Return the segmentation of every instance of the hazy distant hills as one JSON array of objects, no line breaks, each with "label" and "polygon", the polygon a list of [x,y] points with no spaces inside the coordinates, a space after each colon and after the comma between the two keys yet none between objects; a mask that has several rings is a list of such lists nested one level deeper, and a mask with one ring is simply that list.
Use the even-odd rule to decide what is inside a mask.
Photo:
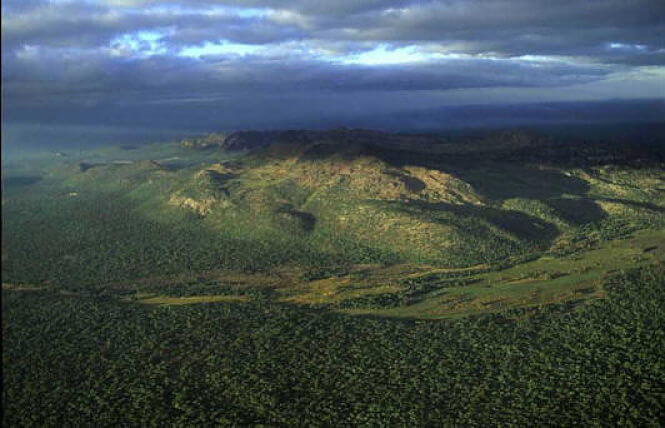
[{"label": "hazy distant hills", "polygon": [[297,117],[280,117],[280,111],[262,112],[259,108],[251,119],[236,117],[233,111],[210,104],[191,104],[185,113],[174,111],[167,106],[158,105],[137,107],[93,106],[56,111],[35,108],[25,111],[15,108],[3,110],[3,151],[8,146],[53,146],[82,148],[110,144],[136,143],[182,137],[199,132],[203,133],[222,129],[226,130],[325,129],[340,127],[379,129],[389,131],[465,133],[494,128],[501,129],[523,127],[549,132],[569,132],[573,126],[577,135],[585,126],[589,135],[625,133],[641,134],[647,123],[665,124],[665,101],[661,99],[628,101],[620,100],[588,102],[517,103],[513,104],[444,106],[426,109],[410,109],[393,106],[392,112],[379,114],[338,111],[323,115],[314,111],[311,116],[304,114]]},{"label": "hazy distant hills", "polygon": [[383,126],[389,129],[414,129],[425,130],[487,128],[502,128],[517,126],[537,127],[563,125],[609,125],[654,122],[665,122],[665,99],[654,99],[652,100],[623,100],[578,102],[517,103],[513,104],[445,106],[437,108],[405,111],[379,117],[358,119],[358,123],[367,126]]},{"label": "hazy distant hills", "polygon": [[549,136],[531,131],[478,132],[474,134],[460,136],[430,133],[391,133],[372,130],[339,128],[325,131],[303,130],[271,131],[243,131],[227,133],[217,133],[183,139],[180,144],[185,148],[200,150],[222,149],[232,151],[254,151],[268,148],[274,145],[288,147],[310,147],[310,151],[323,150],[329,154],[352,150],[380,158],[389,162],[426,164],[431,166],[454,159],[464,162],[479,160],[512,161],[581,164],[587,165],[611,162],[617,163],[660,162],[665,158],[665,139],[660,131],[665,129],[654,123],[640,128],[641,133],[628,129],[610,136],[581,134],[574,137],[553,133]]}]

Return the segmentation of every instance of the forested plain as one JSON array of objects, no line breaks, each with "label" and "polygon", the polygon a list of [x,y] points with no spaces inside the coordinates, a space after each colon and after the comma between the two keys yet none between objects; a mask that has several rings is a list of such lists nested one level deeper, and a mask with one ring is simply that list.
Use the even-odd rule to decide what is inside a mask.
[{"label": "forested plain", "polygon": [[660,146],[603,143],[567,144],[528,134],[503,133],[467,139],[342,130],[326,132],[240,133],[137,146],[110,147],[86,152],[35,153],[3,162],[2,231],[3,425],[337,425],[632,424],[657,426],[665,414],[665,178]]}]

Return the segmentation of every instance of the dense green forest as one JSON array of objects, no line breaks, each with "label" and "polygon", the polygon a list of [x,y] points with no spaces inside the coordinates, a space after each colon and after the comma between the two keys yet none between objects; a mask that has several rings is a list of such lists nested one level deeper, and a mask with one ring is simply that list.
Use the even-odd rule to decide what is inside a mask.
[{"label": "dense green forest", "polygon": [[596,143],[582,146],[519,133],[463,138],[340,130],[221,134],[167,143],[103,148],[85,152],[30,153],[2,162],[2,246],[3,424],[9,426],[218,424],[313,425],[619,424],[658,425],[665,414],[665,172],[659,147]]},{"label": "dense green forest", "polygon": [[665,411],[665,333],[665,271],[660,267],[616,276],[608,285],[609,295],[578,312],[557,304],[526,314],[524,310],[457,320],[423,321],[349,316],[258,299],[246,304],[233,303],[148,307],[123,303],[105,294],[70,295],[44,291],[3,291],[3,422],[6,426],[27,425],[216,424],[438,424],[621,424],[658,425]]}]

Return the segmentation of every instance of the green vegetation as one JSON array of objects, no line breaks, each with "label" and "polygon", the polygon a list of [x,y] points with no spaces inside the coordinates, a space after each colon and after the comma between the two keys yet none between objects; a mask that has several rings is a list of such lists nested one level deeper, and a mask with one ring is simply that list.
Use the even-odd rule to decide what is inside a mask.
[{"label": "green vegetation", "polygon": [[660,266],[616,277],[606,283],[608,296],[572,313],[566,305],[553,305],[536,311],[515,310],[496,315],[432,322],[355,317],[267,301],[166,306],[138,305],[120,301],[107,293],[95,295],[64,295],[48,291],[3,291],[3,425],[86,425],[93,421],[106,425],[131,424],[374,424],[557,424],[658,425],[664,413],[665,307],[665,273]]},{"label": "green vegetation", "polygon": [[[609,156],[597,147],[590,154],[526,137],[503,136],[483,154],[476,153],[489,142],[481,139],[462,144],[446,139],[343,130],[326,132],[242,133],[194,138],[192,144],[164,143],[74,153],[32,154],[2,163],[3,424],[7,425],[156,424],[486,424],[656,424],[663,416],[665,366],[664,303],[665,270],[665,171],[654,157],[635,162],[592,163],[589,159]],[[539,156],[540,144],[546,146],[553,163]]]}]

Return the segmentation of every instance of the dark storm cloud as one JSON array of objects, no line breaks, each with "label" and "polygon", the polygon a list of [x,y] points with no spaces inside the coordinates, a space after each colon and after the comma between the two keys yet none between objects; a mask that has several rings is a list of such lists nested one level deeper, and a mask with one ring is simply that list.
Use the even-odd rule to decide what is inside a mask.
[{"label": "dark storm cloud", "polygon": [[589,95],[598,98],[598,91],[606,91],[606,98],[624,95],[627,80],[647,82],[636,87],[635,97],[665,96],[652,90],[665,75],[665,3],[661,0],[550,1],[536,0],[396,1],[275,1],[271,0],[227,1],[162,1],[158,0],[56,1],[19,0],[2,2],[2,77],[5,108],[24,111],[37,108],[72,108],[76,106],[164,104],[186,112],[189,104],[201,102],[227,106],[226,114],[251,114],[251,107],[229,110],[235,105],[255,105],[251,100],[265,100],[267,113],[282,106],[284,99],[292,99],[293,116],[310,108],[313,99],[322,104],[334,97],[341,109],[362,104],[364,109],[386,109],[384,105],[408,101],[413,108],[429,107],[437,98],[453,104],[460,91],[467,91],[463,102],[482,102],[488,90],[505,92],[506,103],[511,101],[510,88],[529,90],[537,99],[558,98],[566,88],[589,84]]},{"label": "dark storm cloud", "polygon": [[[177,58],[161,55],[142,59],[110,58],[102,54],[89,53],[85,62],[79,62],[77,54],[69,57],[54,53],[36,51],[26,59],[17,59],[7,64],[5,71],[7,78],[5,93],[10,99],[15,97],[42,104],[64,102],[61,98],[90,104],[103,101],[139,103],[175,98],[179,93],[184,98],[226,96],[251,96],[257,93],[309,92],[400,91],[423,91],[486,87],[553,87],[596,80],[610,72],[606,67],[553,62],[536,63],[478,59],[442,60],[424,64],[383,66],[330,64],[304,59],[280,61],[246,56],[241,62],[212,56],[203,59]],[[38,63],[32,60],[32,55],[40,58]]]},{"label": "dark storm cloud", "polygon": [[[416,2],[398,1],[333,1],[278,2],[267,1],[191,1],[178,3],[171,1],[125,1],[102,3],[54,2],[30,2],[33,7],[24,7],[22,13],[12,13],[3,23],[3,32],[10,42],[26,42],[38,40],[45,45],[64,36],[67,40],[79,36],[82,42],[107,39],[111,34],[157,27],[174,26],[178,31],[172,39],[195,43],[225,39],[245,43],[260,43],[289,40],[294,38],[407,43],[416,41],[469,42],[476,51],[493,50],[507,54],[584,53],[584,49],[599,48],[610,42],[647,45],[656,48],[665,48],[665,2],[658,0],[629,1],[625,0],[583,1],[500,0],[496,1],[481,0]],[[224,7],[241,12],[239,16],[210,15],[211,8]],[[273,11],[269,16],[241,14],[250,6],[256,11]],[[9,2],[9,11],[23,2]]]}]

